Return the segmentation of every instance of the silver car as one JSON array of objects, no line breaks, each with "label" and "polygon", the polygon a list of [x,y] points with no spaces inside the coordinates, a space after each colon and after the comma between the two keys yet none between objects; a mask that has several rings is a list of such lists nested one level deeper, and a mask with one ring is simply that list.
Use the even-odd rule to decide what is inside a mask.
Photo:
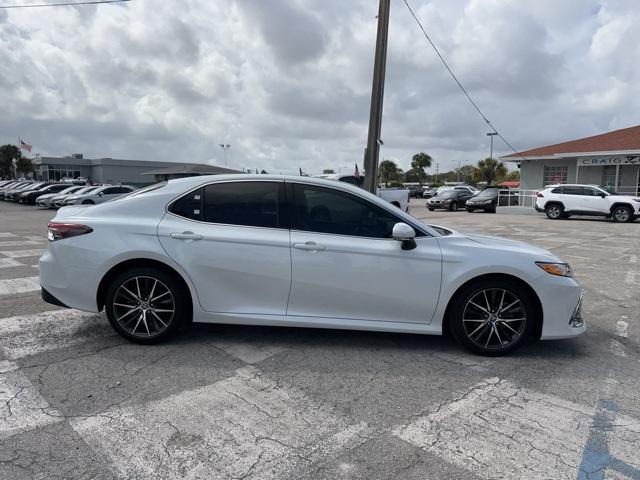
[{"label": "silver car", "polygon": [[79,195],[87,193],[95,190],[102,187],[100,186],[81,186],[74,192],[63,194],[59,194],[53,197],[51,201],[51,208],[58,208],[64,206],[64,200],[74,195]]},{"label": "silver car", "polygon": [[54,198],[75,193],[76,193],[84,187],[80,186],[69,186],[69,187],[59,192],[42,195],[36,199],[36,203],[38,206],[46,208],[52,208],[53,206],[52,202]]},{"label": "silver car", "polygon": [[119,196],[132,192],[135,188],[135,187],[124,185],[120,185],[118,186],[103,186],[91,191],[82,194],[72,195],[66,198],[62,204],[66,206],[71,205],[84,205],[99,204],[118,197]]}]

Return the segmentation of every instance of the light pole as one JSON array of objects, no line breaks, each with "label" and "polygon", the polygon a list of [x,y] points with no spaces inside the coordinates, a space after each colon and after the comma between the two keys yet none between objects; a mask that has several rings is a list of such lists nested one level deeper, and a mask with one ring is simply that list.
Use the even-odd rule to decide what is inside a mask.
[{"label": "light pole", "polygon": [[490,137],[491,141],[490,142],[490,158],[493,158],[493,139],[497,134],[497,132],[492,132],[485,134]]},{"label": "light pole", "polygon": [[218,145],[224,150],[224,161],[225,169],[227,166],[227,152],[231,147],[231,145],[229,144],[222,144],[222,143]]}]

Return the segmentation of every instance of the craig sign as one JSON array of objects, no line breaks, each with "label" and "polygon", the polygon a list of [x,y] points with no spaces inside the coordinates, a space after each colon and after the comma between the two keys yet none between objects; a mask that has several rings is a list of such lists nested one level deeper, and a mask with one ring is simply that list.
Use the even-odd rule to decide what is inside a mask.
[{"label": "craig sign", "polygon": [[580,167],[593,166],[621,165],[640,165],[640,156],[621,156],[617,157],[597,158],[578,158],[578,164]]}]

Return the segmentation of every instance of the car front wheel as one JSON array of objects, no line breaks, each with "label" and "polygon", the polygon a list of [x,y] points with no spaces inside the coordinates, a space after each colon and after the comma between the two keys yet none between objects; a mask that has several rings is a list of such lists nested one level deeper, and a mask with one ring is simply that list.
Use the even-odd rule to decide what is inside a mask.
[{"label": "car front wheel", "polygon": [[533,303],[527,291],[517,284],[504,280],[491,280],[476,283],[471,285],[459,294],[454,303],[450,320],[452,333],[459,343],[472,352],[488,356],[497,356],[506,354],[521,346],[530,333],[534,322],[534,312]]},{"label": "car front wheel", "polygon": [[630,207],[623,206],[619,206],[614,209],[612,213],[612,217],[615,222],[621,223],[630,222],[633,218],[633,213]]},{"label": "car front wheel", "polygon": [[120,335],[133,342],[144,344],[157,343],[171,337],[185,320],[189,312],[186,294],[182,286],[174,277],[159,269],[145,267],[132,269],[117,276],[108,287],[105,305],[107,316],[112,326]]},{"label": "car front wheel", "polygon": [[562,218],[564,213],[564,209],[560,205],[555,204],[548,206],[545,208],[545,212],[547,216],[549,219],[556,220]]},{"label": "car front wheel", "polygon": [[449,208],[449,210],[454,212],[458,210],[458,206],[457,202],[452,202]]}]

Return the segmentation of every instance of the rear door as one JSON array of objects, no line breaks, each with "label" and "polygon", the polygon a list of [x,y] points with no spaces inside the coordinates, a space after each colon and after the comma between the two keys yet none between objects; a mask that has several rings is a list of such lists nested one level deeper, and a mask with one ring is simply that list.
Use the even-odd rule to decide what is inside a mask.
[{"label": "rear door", "polygon": [[290,235],[285,200],[284,182],[276,180],[258,181],[215,182],[187,193],[169,206],[169,212],[160,223],[158,233],[162,245],[171,258],[185,270],[195,287],[200,304],[205,311],[224,313],[285,315],[291,279]]},{"label": "rear door", "polygon": [[568,186],[566,185],[561,187],[562,191],[561,200],[564,206],[565,211],[582,211],[585,207],[583,199],[583,191],[582,187],[578,186]]}]

